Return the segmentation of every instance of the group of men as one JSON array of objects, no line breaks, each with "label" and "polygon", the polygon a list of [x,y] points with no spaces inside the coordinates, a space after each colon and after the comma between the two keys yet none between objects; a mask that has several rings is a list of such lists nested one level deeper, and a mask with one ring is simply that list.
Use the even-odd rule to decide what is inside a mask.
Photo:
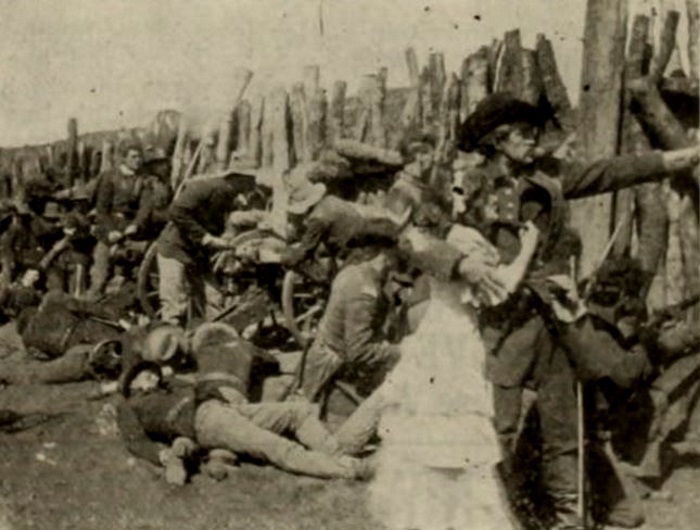
[{"label": "group of men", "polygon": [[[698,336],[692,327],[670,326],[646,334],[644,297],[651,271],[642,271],[633,260],[611,263],[591,277],[584,297],[572,279],[572,265],[582,250],[578,236],[567,224],[567,200],[605,193],[661,178],[683,178],[698,165],[698,148],[615,157],[585,165],[552,156],[538,156],[538,136],[545,126],[541,110],[506,94],[493,94],[482,101],[462,125],[451,161],[436,160],[436,138],[421,132],[407,133],[400,147],[405,164],[387,193],[384,206],[371,214],[329,193],[324,185],[303,180],[291,183],[288,210],[290,221],[300,227],[300,241],[289,246],[279,259],[287,266],[302,269],[322,246],[340,266],[315,338],[304,350],[290,396],[284,403],[249,403],[252,367],[276,364],[272,358],[228,328],[207,324],[188,335],[183,330],[194,316],[206,316],[211,302],[211,255],[232,246],[224,234],[230,222],[254,224],[264,216],[250,211],[249,200],[259,187],[254,174],[236,170],[188,182],[173,200],[160,187],[161,180],[144,172],[139,148],[125,149],[122,165],[99,179],[96,195],[96,241],[92,252],[89,299],[97,299],[107,284],[111,247],[126,238],[153,238],[157,235],[162,323],[139,341],[133,362],[123,363],[119,384],[125,399],[120,407],[119,424],[129,449],[147,460],[164,465],[172,481],[183,482],[188,461],[198,456],[218,471],[241,455],[265,460],[289,471],[323,477],[361,478],[370,475],[371,461],[359,457],[376,431],[377,409],[371,394],[401,358],[400,339],[415,330],[429,296],[425,274],[481,285],[478,296],[507,295],[506,302],[480,310],[481,331],[489,350],[485,376],[493,386],[494,424],[502,448],[501,476],[511,499],[516,500],[513,484],[520,484],[523,394],[533,390],[540,458],[539,479],[552,508],[549,515],[552,529],[583,528],[579,486],[580,428],[577,383],[605,397],[610,411],[647,392],[652,378],[674,372],[698,374]],[[458,250],[445,241],[446,232],[456,223],[475,229],[494,246],[493,263],[510,264],[520,252],[520,230],[530,222],[539,232],[537,249],[524,279],[518,286],[506,286],[479,257]],[[361,383],[361,395],[370,396],[337,432],[331,434],[319,419],[319,406],[340,377]],[[635,527],[643,520],[639,505],[621,496],[603,499],[592,513],[600,522]],[[680,381],[669,376],[652,395],[667,405]],[[21,277],[14,298],[31,299],[31,278]],[[163,374],[185,366],[195,375],[187,384]],[[639,477],[650,456],[628,457]],[[396,311],[400,325],[387,326],[388,316]],[[692,411],[698,389],[686,391]],[[3,261],[3,272],[14,269],[10,261]]]}]

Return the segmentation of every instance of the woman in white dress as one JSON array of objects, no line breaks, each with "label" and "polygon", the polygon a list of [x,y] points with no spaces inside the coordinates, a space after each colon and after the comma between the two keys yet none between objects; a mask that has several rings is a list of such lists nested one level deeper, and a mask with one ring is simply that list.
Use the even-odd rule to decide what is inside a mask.
[{"label": "woman in white dress", "polygon": [[[382,444],[377,457],[377,473],[369,490],[371,511],[387,528],[431,530],[493,529],[502,530],[512,528],[495,476],[495,465],[500,459],[499,447],[492,423],[492,402],[489,386],[484,374],[485,350],[477,325],[476,313],[480,304],[504,302],[503,290],[497,294],[483,285],[469,285],[464,282],[441,282],[431,277],[431,295],[427,311],[415,333],[401,343],[402,359],[378,391],[382,404],[379,428]],[[521,237],[522,249],[518,258],[509,266],[494,266],[490,276],[506,287],[505,292],[513,292],[523,275],[536,246],[537,230],[532,224],[524,228]],[[448,243],[478,261],[482,254],[481,265],[491,263],[496,251],[477,231],[455,225],[448,237]]]}]

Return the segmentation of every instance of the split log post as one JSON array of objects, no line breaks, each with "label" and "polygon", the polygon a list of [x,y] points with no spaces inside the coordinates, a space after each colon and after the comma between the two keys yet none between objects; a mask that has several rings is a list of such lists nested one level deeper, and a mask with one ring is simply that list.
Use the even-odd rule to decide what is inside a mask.
[{"label": "split log post", "polygon": [[[582,75],[578,134],[581,149],[580,153],[588,162],[617,154],[620,142],[619,133],[621,106],[622,75],[624,66],[627,8],[627,0],[588,0],[585,25]],[[582,279],[592,274],[608,242],[611,231],[612,198],[609,193],[571,202],[571,225],[580,231],[583,247],[579,275]]]},{"label": "split log post", "polygon": [[[633,206],[636,212],[635,218],[638,243],[637,254],[643,270],[653,276],[647,295],[647,302],[651,308],[660,308],[669,304],[666,295],[666,265],[665,260],[668,245],[669,225],[667,206],[664,199],[668,194],[667,186],[662,183],[651,182],[638,186],[634,189]],[[650,27],[649,17],[638,15],[633,22],[625,76],[626,85],[645,74],[648,67],[650,51],[648,43]],[[646,152],[650,147],[648,140],[636,117],[630,112],[631,96],[628,89],[626,95],[623,119],[623,151],[631,153]]]},{"label": "split log post", "polygon": [[445,68],[444,54],[440,53],[430,53],[428,67],[430,74],[430,79],[431,83],[430,88],[431,106],[436,112],[436,118],[440,120],[440,111],[445,87],[447,80],[447,76]]},{"label": "split log post", "polygon": [[425,66],[421,72],[419,79],[418,89],[419,93],[421,114],[420,124],[423,130],[434,130],[436,124],[439,108],[433,107],[432,88],[433,82],[431,78],[431,73],[429,67]]},{"label": "split log post", "polygon": [[101,165],[102,155],[101,151],[96,148],[94,148],[91,155],[89,175],[89,180],[95,179],[99,174],[100,169]]},{"label": "split log post", "polygon": [[[633,226],[632,211],[634,207],[635,190],[627,188],[614,193],[614,226],[620,226],[620,231],[613,245],[611,253],[614,257],[628,256],[631,250]],[[626,85],[644,74],[644,57],[649,27],[649,18],[642,15],[636,15],[632,25],[624,71],[624,81]],[[629,92],[625,91],[623,98],[621,151],[625,153],[635,153],[648,150],[648,143],[635,117],[629,112],[630,97]]]},{"label": "split log post", "polygon": [[251,117],[251,105],[247,100],[243,100],[239,105],[236,111],[236,118],[235,122],[236,126],[235,151],[231,156],[231,165],[235,164],[236,160],[236,156],[241,157],[250,158],[250,139]]},{"label": "split log post", "polygon": [[464,121],[468,115],[472,113],[478,103],[488,95],[489,91],[489,47],[483,46],[477,52],[470,55],[464,59],[461,70],[460,120]]},{"label": "split log post", "polygon": [[325,90],[317,87],[312,95],[308,98],[308,126],[306,144],[309,161],[317,160],[325,145],[326,139],[327,118],[328,104]]},{"label": "split log post", "polygon": [[489,92],[495,92],[500,75],[500,60],[502,56],[504,45],[503,41],[494,38],[488,50],[489,78]]},{"label": "split log post", "polygon": [[700,54],[698,50],[700,34],[700,0],[686,0],[686,10],[688,18],[688,54],[690,69],[690,77],[695,80],[698,80],[698,70],[700,63]]},{"label": "split log post", "polygon": [[[410,91],[401,114],[401,127],[402,131],[409,129],[414,125],[420,127],[422,114],[421,107],[420,84],[420,74],[417,60],[414,48],[408,48],[405,52],[406,61],[408,70]],[[402,135],[399,133],[399,142]]]},{"label": "split log post", "polygon": [[74,118],[69,118],[67,128],[68,133],[67,148],[67,162],[66,169],[67,183],[69,187],[74,185],[79,173],[78,146],[78,133],[77,120]]},{"label": "split log post", "polygon": [[262,96],[258,96],[253,99],[251,107],[250,120],[250,127],[249,144],[250,148],[249,153],[250,157],[255,165],[259,167],[262,162],[262,123],[264,115],[264,99]]},{"label": "split log post", "polygon": [[500,71],[495,92],[509,92],[518,98],[522,98],[524,91],[524,78],[522,54],[520,31],[516,29],[506,32],[504,38],[504,45],[501,59],[500,60]]},{"label": "split log post", "polygon": [[386,86],[386,77],[379,74],[367,76],[368,88],[368,103],[369,107],[368,140],[372,145],[376,145],[380,147],[386,147],[387,141],[387,133],[384,114],[385,110]]},{"label": "split log post", "polygon": [[[650,79],[642,79],[631,84],[630,89],[636,104],[635,110],[645,128],[663,149],[677,149],[696,145],[695,141],[687,136],[682,126],[665,104],[657,88]],[[677,178],[672,182],[673,190],[679,196],[678,213],[678,224],[685,286],[684,293],[697,293],[700,289],[700,234],[698,228],[697,195],[698,178],[697,167],[694,171],[695,183]],[[696,319],[700,316],[696,307],[692,316]],[[673,220],[673,211],[668,213]]]},{"label": "split log post", "polygon": [[304,87],[303,83],[295,83],[292,88],[290,98],[290,112],[292,124],[292,134],[294,158],[297,163],[305,161],[306,151],[306,144],[308,125],[307,107]]},{"label": "split log post", "polygon": [[[177,138],[172,157],[171,167],[170,184],[173,190],[177,189],[181,178],[185,161],[185,151],[187,150],[188,136],[189,136],[187,122],[184,116],[181,115],[178,126]],[[105,155],[103,151],[103,158]]]},{"label": "split log post", "polygon": [[271,168],[273,163],[273,128],[272,124],[273,120],[273,111],[272,92],[269,92],[265,97],[263,101],[263,108],[262,119],[260,128],[261,144],[261,168]]},{"label": "split log post", "polygon": [[289,98],[283,87],[277,87],[269,94],[266,102],[265,115],[265,120],[272,139],[272,159],[270,184],[273,190],[271,217],[271,223],[276,232],[282,234],[286,234],[287,217],[286,213],[287,193],[282,176],[292,167],[292,156],[289,141],[289,132],[288,128],[289,118]]},{"label": "split log post", "polygon": [[536,41],[536,48],[535,52],[545,95],[553,111],[555,116],[564,129],[572,128],[573,124],[569,122],[572,108],[568,93],[559,73],[553,49],[551,42],[542,34],[538,34]]},{"label": "split log post", "polygon": [[344,117],[344,111],[347,87],[347,82],[339,80],[334,83],[332,90],[330,105],[327,122],[327,130],[326,135],[328,143],[332,145],[333,142],[343,137]]},{"label": "split log post", "polygon": [[536,57],[536,51],[523,48],[521,53],[522,71],[522,88],[521,99],[533,105],[537,106],[543,93],[543,84]]},{"label": "split log post", "polygon": [[655,85],[662,79],[672,55],[676,47],[676,35],[680,14],[678,11],[670,10],[665,14],[658,48],[652,59],[649,71],[649,77]]},{"label": "split log post", "polygon": [[215,153],[216,166],[218,170],[224,170],[228,166],[234,123],[234,116],[233,111],[227,111],[222,117],[219,125],[218,136]]},{"label": "split log post", "polygon": [[114,163],[113,156],[114,147],[113,143],[109,139],[104,139],[102,145],[102,155],[100,169],[100,174],[110,170],[114,167]]},{"label": "split log post", "polygon": [[433,165],[433,169],[431,173],[431,182],[434,188],[439,190],[449,196],[452,183],[443,181],[446,173],[440,170],[447,162],[450,154],[456,146],[460,122],[460,80],[453,72],[445,86],[440,108],[440,125],[438,135],[438,143],[436,151],[436,158],[437,163]]}]

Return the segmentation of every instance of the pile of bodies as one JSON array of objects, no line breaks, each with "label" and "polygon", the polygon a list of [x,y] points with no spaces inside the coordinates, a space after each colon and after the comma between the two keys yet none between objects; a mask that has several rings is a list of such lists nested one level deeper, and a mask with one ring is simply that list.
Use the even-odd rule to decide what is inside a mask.
[{"label": "pile of bodies", "polygon": [[[211,321],[218,299],[212,257],[232,249],[229,232],[269,224],[266,210],[255,208],[255,198],[269,192],[245,169],[190,181],[175,198],[167,183],[168,161],[160,152],[143,160],[140,145],[124,145],[122,164],[100,177],[93,195],[54,189],[50,180],[27,187],[25,202],[6,205],[2,225],[3,318],[15,324],[27,351],[0,361],[0,378],[5,384],[58,383],[92,378],[102,383],[98,394],[121,393],[118,423],[128,451],[163,468],[168,481],[184,485],[192,470],[200,469],[223,479],[243,459],[267,462],[291,472],[319,477],[359,479],[370,477],[382,403],[375,396],[402,357],[402,341],[418,328],[431,295],[426,279],[459,280],[473,288],[464,301],[478,310],[479,327],[488,351],[484,377],[492,384],[493,422],[500,444],[499,478],[513,513],[527,524],[563,528],[583,527],[578,504],[579,415],[576,386],[582,387],[590,478],[589,508],[595,521],[623,526],[639,526],[644,518],[631,481],[651,492],[658,489],[678,456],[700,451],[698,330],[690,317],[698,296],[660,314],[648,315],[644,301],[654,271],[644,271],[633,258],[610,259],[578,286],[572,279],[571,264],[581,251],[578,235],[566,224],[567,201],[668,177],[685,178],[698,162],[698,148],[616,157],[585,166],[538,152],[537,135],[543,126],[540,110],[501,93],[486,98],[462,126],[456,148],[447,161],[436,157],[436,138],[421,131],[408,131],[400,147],[404,162],[380,206],[363,208],[332,193],[303,167],[283,177],[289,190],[288,216],[297,238],[275,250],[282,266],[308,273],[321,251],[335,262],[329,298],[313,341],[307,345],[283,401],[259,401],[254,388],[279,369],[279,359],[241,329]],[[115,249],[127,241],[150,243],[157,240],[161,318],[149,321],[139,313],[133,275],[140,254],[126,259]],[[323,422],[330,393],[349,382],[360,405],[334,433]],[[468,227],[471,249],[446,240],[455,227]],[[89,272],[89,288],[82,292],[71,284],[76,266]],[[525,259],[520,273],[506,268]],[[511,277],[492,273],[502,265]],[[534,397],[523,414],[524,395]],[[57,217],[52,210],[58,203],[65,211]]]}]

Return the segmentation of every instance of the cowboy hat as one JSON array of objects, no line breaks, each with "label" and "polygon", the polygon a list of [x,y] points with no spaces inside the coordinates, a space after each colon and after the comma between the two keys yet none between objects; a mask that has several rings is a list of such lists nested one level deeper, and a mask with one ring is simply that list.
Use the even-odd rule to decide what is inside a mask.
[{"label": "cowboy hat", "polygon": [[191,339],[191,350],[195,353],[205,346],[222,344],[236,341],[240,339],[238,332],[230,325],[220,322],[207,322],[198,326],[194,332]]},{"label": "cowboy hat", "polygon": [[296,183],[290,190],[288,200],[287,209],[288,213],[300,215],[305,213],[319,202],[326,194],[327,189],[325,185],[321,183],[312,183],[306,179],[302,179]]},{"label": "cowboy hat", "polygon": [[542,127],[546,118],[544,111],[507,93],[497,93],[488,96],[481,101],[463,123],[460,129],[458,137],[458,144],[461,150],[468,151],[475,149],[483,138],[502,125],[521,123],[527,123],[538,127]]}]

